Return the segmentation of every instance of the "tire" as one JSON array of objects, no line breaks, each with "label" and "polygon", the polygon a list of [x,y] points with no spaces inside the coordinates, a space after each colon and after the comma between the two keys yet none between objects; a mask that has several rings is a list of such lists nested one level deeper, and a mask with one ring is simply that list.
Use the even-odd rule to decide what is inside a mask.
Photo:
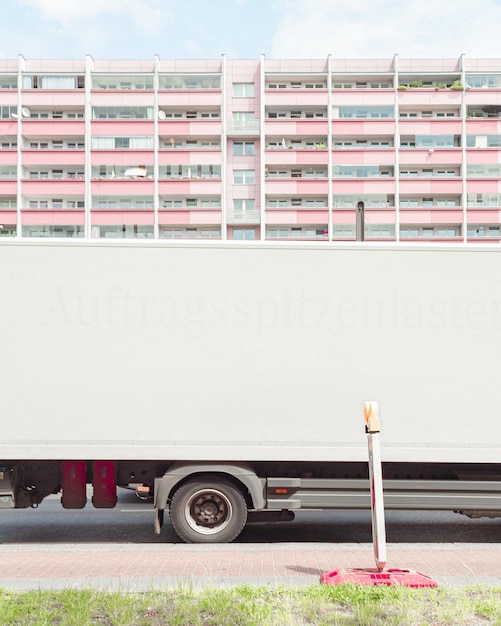
[{"label": "tire", "polygon": [[170,516],[173,527],[177,535],[186,543],[224,543],[233,541],[240,533],[244,527],[247,519],[247,506],[242,492],[226,478],[214,475],[210,475],[189,480],[178,488],[172,498],[170,506]]}]

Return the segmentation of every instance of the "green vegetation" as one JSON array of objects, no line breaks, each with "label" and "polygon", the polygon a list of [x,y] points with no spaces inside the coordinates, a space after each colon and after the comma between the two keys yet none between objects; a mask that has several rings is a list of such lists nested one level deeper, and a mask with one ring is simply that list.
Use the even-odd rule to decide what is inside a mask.
[{"label": "green vegetation", "polygon": [[169,590],[140,593],[102,592],[93,590],[37,591],[18,593],[0,590],[0,625],[61,626],[105,625],[110,626],[132,625],[137,626],[298,626],[302,625],[387,626],[482,624],[501,624],[501,589],[487,587],[418,589],[379,586],[369,587],[351,585],[327,586],[319,585],[305,588],[243,586],[225,589],[206,587],[200,590],[184,587]]}]

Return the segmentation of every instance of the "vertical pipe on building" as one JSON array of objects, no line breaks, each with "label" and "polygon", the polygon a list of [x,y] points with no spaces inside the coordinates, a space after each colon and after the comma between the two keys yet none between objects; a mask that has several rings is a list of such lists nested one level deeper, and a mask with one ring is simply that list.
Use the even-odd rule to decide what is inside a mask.
[{"label": "vertical pipe on building", "polygon": [[333,172],[332,151],[332,62],[332,55],[328,53],[327,60],[327,82],[328,96],[327,100],[328,112],[328,135],[327,139],[328,157],[328,239],[330,243],[333,239],[333,189],[332,176]]},{"label": "vertical pipe on building", "polygon": [[266,180],[265,175],[266,166],[265,157],[265,55],[261,53],[260,60],[260,82],[259,89],[260,96],[259,129],[259,142],[260,146],[259,157],[260,187],[260,240],[263,241],[266,239],[266,193],[265,184]]},{"label": "vertical pipe on building", "polygon": [[221,158],[222,162],[221,169],[221,237],[223,241],[227,241],[227,203],[228,191],[227,187],[229,179],[227,175],[227,102],[227,69],[226,54],[222,54],[221,57]]},{"label": "vertical pipe on building", "polygon": [[399,157],[400,153],[399,111],[399,89],[398,54],[395,54],[393,59],[394,81],[394,108],[395,126],[394,141],[395,169],[394,173],[395,179],[395,197],[394,201],[395,217],[395,241],[400,242],[400,161]]},{"label": "vertical pipe on building", "polygon": [[84,217],[84,238],[90,238],[92,233],[91,214],[92,193],[91,184],[91,119],[92,115],[91,100],[91,94],[93,63],[93,59],[91,55],[86,55],[85,74],[85,136],[84,140],[85,158]]},{"label": "vertical pipe on building", "polygon": [[23,71],[25,70],[26,60],[22,55],[18,55],[18,68],[17,103],[17,157],[16,162],[17,166],[16,177],[16,187],[17,191],[16,200],[16,237],[22,237],[22,144],[22,117],[21,113],[22,103],[22,89]]},{"label": "vertical pipe on building", "polygon": [[466,121],[467,117],[466,96],[466,82],[465,59],[465,54],[463,53],[460,57],[459,61],[461,76],[461,83],[463,87],[461,102],[462,134],[461,136],[462,154],[462,195],[461,199],[462,207],[463,235],[463,242],[467,244],[468,223],[467,200],[467,161],[466,142],[467,138],[466,133]]},{"label": "vertical pipe on building", "polygon": [[159,239],[159,105],[158,101],[159,81],[159,54],[154,54],[154,74],[153,78],[154,96],[154,105],[153,109],[154,113],[154,170],[153,174],[154,182],[154,196],[153,200],[154,216],[154,224],[153,239]]}]

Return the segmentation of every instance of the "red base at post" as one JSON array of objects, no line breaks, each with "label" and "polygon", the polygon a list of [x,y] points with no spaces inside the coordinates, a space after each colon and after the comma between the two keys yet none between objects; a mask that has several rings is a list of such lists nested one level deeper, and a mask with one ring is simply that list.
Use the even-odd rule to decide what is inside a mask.
[{"label": "red base at post", "polygon": [[403,569],[386,569],[381,572],[375,569],[354,568],[345,570],[341,569],[322,574],[320,578],[321,582],[328,585],[350,584],[373,585],[400,586],[405,586],[414,588],[433,587],[438,587],[437,583],[427,576],[421,573],[415,571]]}]

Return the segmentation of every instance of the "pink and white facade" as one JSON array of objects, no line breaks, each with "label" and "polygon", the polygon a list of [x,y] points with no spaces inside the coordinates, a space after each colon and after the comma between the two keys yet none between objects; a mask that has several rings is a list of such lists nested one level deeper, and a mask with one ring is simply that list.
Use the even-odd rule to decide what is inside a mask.
[{"label": "pink and white facade", "polygon": [[449,59],[299,60],[227,60],[180,61],[155,59],[136,61],[98,60],[26,60],[22,56],[14,60],[0,60],[0,235],[8,236],[195,238],[272,240],[278,239],[331,241],[356,239],[356,207],[364,207],[366,240],[460,242],[501,241],[501,59]]}]

